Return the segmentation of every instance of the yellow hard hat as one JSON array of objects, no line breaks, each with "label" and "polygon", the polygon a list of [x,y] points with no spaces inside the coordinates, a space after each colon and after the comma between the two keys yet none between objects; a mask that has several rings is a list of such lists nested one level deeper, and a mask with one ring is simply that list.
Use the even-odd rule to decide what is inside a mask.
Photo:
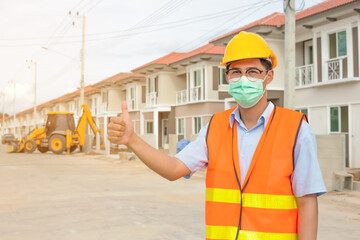
[{"label": "yellow hard hat", "polygon": [[243,59],[258,58],[269,59],[272,64],[272,68],[275,68],[277,65],[277,60],[276,56],[262,37],[254,33],[242,31],[231,39],[226,48],[224,56],[222,62],[219,64],[222,66],[226,66],[227,63]]}]

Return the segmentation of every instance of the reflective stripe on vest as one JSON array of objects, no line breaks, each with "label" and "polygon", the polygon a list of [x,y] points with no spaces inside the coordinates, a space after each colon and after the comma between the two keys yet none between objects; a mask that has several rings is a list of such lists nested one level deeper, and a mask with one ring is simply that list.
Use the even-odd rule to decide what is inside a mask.
[{"label": "reflective stripe on vest", "polygon": [[[241,230],[239,232],[238,239],[245,240],[297,240],[297,234],[291,233],[271,233],[257,232]],[[222,239],[231,240],[235,239],[237,231],[237,227],[227,226],[206,226],[206,239]]]},{"label": "reflective stripe on vest", "polygon": [[[290,196],[280,195],[258,194],[242,193],[242,199],[243,203],[241,204],[245,207],[263,208],[276,209],[296,209],[297,205],[295,196],[291,195]],[[227,189],[213,188],[206,188],[206,201],[222,202],[227,203],[241,203],[241,194],[240,190]]]}]

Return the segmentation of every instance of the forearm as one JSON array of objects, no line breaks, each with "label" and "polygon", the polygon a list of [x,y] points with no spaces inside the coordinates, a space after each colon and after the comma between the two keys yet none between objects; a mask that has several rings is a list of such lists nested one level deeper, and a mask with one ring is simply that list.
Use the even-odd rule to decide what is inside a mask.
[{"label": "forearm", "polygon": [[175,180],[190,173],[190,171],[183,162],[178,159],[158,150],[154,148],[148,144],[138,136],[135,133],[127,145],[140,159],[142,161],[151,169],[163,177],[171,181]]},{"label": "forearm", "polygon": [[297,198],[298,212],[298,240],[316,240],[317,236],[318,218],[318,209],[317,198],[316,194],[310,194],[312,195],[307,195],[303,197]]}]

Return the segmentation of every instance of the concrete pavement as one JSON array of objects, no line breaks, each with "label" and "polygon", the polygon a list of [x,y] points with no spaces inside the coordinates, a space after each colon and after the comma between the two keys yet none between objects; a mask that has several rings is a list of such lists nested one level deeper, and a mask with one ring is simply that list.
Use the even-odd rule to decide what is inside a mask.
[{"label": "concrete pavement", "polygon": [[[175,240],[179,239],[199,240],[204,238],[204,196],[205,188],[203,174],[194,175],[190,180],[181,179],[174,182],[169,182],[149,170],[139,161],[124,162],[100,155],[86,155],[79,152],[69,156],[65,155],[55,155],[51,153],[42,154],[37,151],[32,154],[19,153],[15,154],[5,154],[5,145],[0,145],[0,240],[7,240],[78,239],[97,240],[120,239]],[[331,193],[319,198],[319,240],[338,239],[356,240],[360,234],[360,195],[357,191],[350,193]]]}]

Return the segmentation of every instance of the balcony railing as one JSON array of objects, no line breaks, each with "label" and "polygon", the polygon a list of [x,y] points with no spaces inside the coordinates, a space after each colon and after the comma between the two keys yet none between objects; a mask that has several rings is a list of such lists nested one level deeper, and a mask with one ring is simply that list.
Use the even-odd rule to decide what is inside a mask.
[{"label": "balcony railing", "polygon": [[346,56],[342,56],[344,57],[340,57],[328,60],[327,62],[328,76],[328,80],[335,80],[342,79],[345,77],[346,69],[343,67],[346,67],[347,62],[346,61]]},{"label": "balcony railing", "polygon": [[314,77],[313,64],[309,64],[311,65],[306,65],[299,67],[296,68],[296,86],[304,86],[309,85],[314,83]]},{"label": "balcony railing", "polygon": [[199,101],[201,97],[201,86],[198,86],[190,88],[190,101],[193,102]]},{"label": "balcony railing", "polygon": [[152,93],[147,93],[146,96],[146,107],[151,107],[156,105],[157,103],[157,95],[156,97],[157,93],[155,92],[150,92]]},{"label": "balcony railing", "polygon": [[187,102],[187,91],[186,89],[181,91],[176,92],[176,104],[182,104]]}]

